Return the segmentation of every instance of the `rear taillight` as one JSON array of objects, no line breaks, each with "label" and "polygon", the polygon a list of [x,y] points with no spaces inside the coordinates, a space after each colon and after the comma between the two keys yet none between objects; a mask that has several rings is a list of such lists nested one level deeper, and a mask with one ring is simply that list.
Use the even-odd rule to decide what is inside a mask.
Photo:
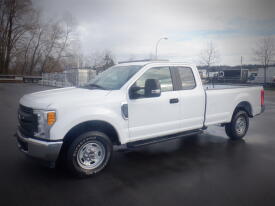
[{"label": "rear taillight", "polygon": [[261,106],[265,105],[264,104],[264,90],[262,88],[261,93]]}]

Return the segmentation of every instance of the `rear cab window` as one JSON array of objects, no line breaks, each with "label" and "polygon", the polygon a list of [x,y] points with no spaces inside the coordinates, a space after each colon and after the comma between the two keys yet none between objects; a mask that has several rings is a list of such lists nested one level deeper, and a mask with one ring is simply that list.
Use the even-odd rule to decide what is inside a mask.
[{"label": "rear cab window", "polygon": [[196,83],[194,75],[192,69],[189,67],[177,67],[178,72],[179,74],[180,82],[180,86],[181,90],[187,90],[194,89],[196,87]]}]

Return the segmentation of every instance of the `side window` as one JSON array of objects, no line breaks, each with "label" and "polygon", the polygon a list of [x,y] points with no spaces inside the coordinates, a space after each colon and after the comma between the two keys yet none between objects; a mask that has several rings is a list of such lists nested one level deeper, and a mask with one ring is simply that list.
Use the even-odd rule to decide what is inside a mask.
[{"label": "side window", "polygon": [[196,84],[194,76],[191,68],[187,67],[178,67],[178,69],[182,85],[182,89],[185,90],[192,89],[196,87]]},{"label": "side window", "polygon": [[141,96],[141,98],[144,94],[144,90],[145,82],[147,79],[155,79],[159,80],[162,92],[173,91],[173,87],[172,80],[169,67],[155,67],[148,70],[136,81],[134,85],[144,89],[139,90],[138,92]]}]

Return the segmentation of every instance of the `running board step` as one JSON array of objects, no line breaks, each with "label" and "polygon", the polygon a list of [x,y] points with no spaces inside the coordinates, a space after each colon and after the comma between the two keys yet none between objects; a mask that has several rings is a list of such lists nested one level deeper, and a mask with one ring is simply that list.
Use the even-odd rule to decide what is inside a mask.
[{"label": "running board step", "polygon": [[135,148],[144,146],[152,144],[158,143],[175,139],[184,137],[189,136],[200,134],[203,132],[200,128],[199,130],[195,130],[179,133],[171,135],[163,136],[149,139],[136,141],[134,142],[130,142],[125,145],[129,148]]}]

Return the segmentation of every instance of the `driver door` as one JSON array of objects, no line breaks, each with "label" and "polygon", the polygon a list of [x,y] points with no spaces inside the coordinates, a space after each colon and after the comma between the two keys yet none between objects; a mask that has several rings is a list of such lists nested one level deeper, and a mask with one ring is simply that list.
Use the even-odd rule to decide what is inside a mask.
[{"label": "driver door", "polygon": [[[179,93],[178,91],[174,91],[174,89],[171,72],[169,67],[154,67],[148,69],[132,86],[143,88],[138,91],[138,97],[135,99],[128,99],[129,123],[129,129],[130,137],[131,141],[150,138],[175,133],[180,130],[180,114]],[[160,82],[161,92],[160,96],[156,97],[145,97],[145,92],[144,87],[147,79],[155,79]]]}]

